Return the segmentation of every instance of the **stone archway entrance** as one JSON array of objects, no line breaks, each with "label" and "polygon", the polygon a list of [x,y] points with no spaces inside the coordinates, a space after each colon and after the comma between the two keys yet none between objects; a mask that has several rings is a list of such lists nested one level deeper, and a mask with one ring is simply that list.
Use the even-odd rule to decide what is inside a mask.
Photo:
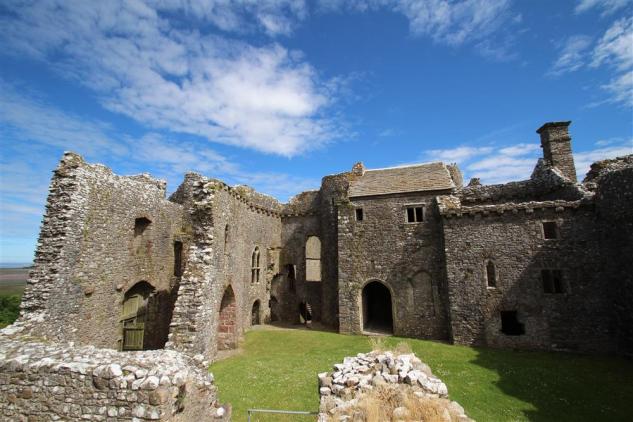
[{"label": "stone archway entrance", "polygon": [[234,293],[232,288],[229,284],[225,291],[221,302],[219,314],[218,329],[218,350],[225,350],[234,349],[236,346],[236,302]]},{"label": "stone archway entrance", "polygon": [[374,333],[382,333],[393,334],[393,319],[391,294],[388,288],[382,283],[378,281],[372,281],[365,286],[362,293],[362,301],[363,331]]},{"label": "stone archway entrance", "polygon": [[261,324],[260,323],[260,301],[256,300],[253,305],[252,309],[251,318],[251,324],[252,326]]}]

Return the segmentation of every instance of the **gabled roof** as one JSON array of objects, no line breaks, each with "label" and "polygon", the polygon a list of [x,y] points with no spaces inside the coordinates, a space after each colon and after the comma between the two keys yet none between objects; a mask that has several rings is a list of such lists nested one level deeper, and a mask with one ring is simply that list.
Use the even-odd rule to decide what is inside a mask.
[{"label": "gabled roof", "polygon": [[349,193],[349,197],[356,197],[413,192],[446,190],[456,188],[446,164],[439,162],[416,165],[372,170],[366,170],[363,175],[350,182]]}]

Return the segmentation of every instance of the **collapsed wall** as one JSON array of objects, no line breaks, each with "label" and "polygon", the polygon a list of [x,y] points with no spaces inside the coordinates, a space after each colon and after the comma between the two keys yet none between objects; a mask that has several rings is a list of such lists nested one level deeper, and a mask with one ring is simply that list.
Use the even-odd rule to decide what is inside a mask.
[{"label": "collapsed wall", "polygon": [[318,373],[320,402],[319,415],[319,422],[352,420],[356,421],[401,420],[435,420],[449,422],[467,422],[472,420],[465,415],[464,409],[456,402],[448,400],[448,389],[440,379],[434,376],[430,368],[412,353],[406,354],[395,354],[391,352],[373,351],[369,353],[360,353],[353,357],[345,357],[343,363],[335,364],[332,372]]},{"label": "collapsed wall", "polygon": [[19,421],[72,420],[117,420],[121,421],[144,420],[184,421],[199,420],[227,420],[230,416],[227,409],[218,405],[216,399],[217,392],[212,377],[200,362],[173,351],[153,351],[120,353],[112,350],[38,343],[23,339],[12,340],[5,329],[0,339],[0,419]]}]

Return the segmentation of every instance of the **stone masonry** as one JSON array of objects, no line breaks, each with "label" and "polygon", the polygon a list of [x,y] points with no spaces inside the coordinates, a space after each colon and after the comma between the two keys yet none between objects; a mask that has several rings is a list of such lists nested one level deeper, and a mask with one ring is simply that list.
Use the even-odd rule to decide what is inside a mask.
[{"label": "stone masonry", "polygon": [[[633,222],[633,155],[595,163],[582,183],[577,182],[568,122],[548,122],[538,129],[543,155],[528,180],[486,186],[474,179],[464,187],[458,166],[439,162],[382,169],[367,169],[359,162],[350,171],[324,177],[319,190],[300,193],[285,205],[246,186],[230,186],[219,180],[191,173],[168,199],[165,182],[144,175],[119,177],[102,165],[87,163],[75,153],[65,153],[53,176],[35,258],[17,322],[0,336],[0,341],[17,354],[4,358],[32,367],[30,356],[50,353],[75,358],[57,347],[93,347],[94,367],[105,361],[126,362],[134,351],[164,349],[150,359],[176,359],[186,370],[185,355],[206,362],[215,358],[218,350],[235,347],[250,324],[271,321],[298,322],[298,304],[305,300],[311,304],[314,319],[343,333],[383,332],[397,335],[497,347],[633,354],[632,288]],[[3,361],[4,414],[36,415],[43,398],[31,404],[20,401],[26,386],[49,389],[47,369],[23,377],[15,365]],[[89,414],[101,415],[101,408],[122,407],[96,390],[107,404],[95,403]],[[77,376],[89,376],[54,373],[69,382]],[[42,345],[19,344],[21,337]],[[147,411],[170,414],[160,406]]]}]

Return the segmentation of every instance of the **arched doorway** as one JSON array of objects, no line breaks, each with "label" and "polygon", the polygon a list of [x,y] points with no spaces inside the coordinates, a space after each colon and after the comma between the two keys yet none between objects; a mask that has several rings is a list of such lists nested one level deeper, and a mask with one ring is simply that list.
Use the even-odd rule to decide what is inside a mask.
[{"label": "arched doorway", "polygon": [[363,331],[379,333],[393,333],[393,319],[391,294],[389,290],[385,285],[378,281],[372,281],[365,286],[362,293],[362,304],[363,326]]},{"label": "arched doorway", "polygon": [[228,350],[236,347],[236,302],[234,293],[232,287],[229,285],[226,289],[223,296],[220,307],[218,326],[218,350]]},{"label": "arched doorway", "polygon": [[252,307],[251,320],[251,325],[259,325],[260,323],[260,301],[256,300],[253,305]]},{"label": "arched doorway", "polygon": [[122,334],[120,349],[124,351],[139,350],[144,350],[151,339],[151,332],[153,315],[152,308],[155,290],[148,282],[142,281],[137,283],[133,286],[125,293],[123,303],[121,316]]}]

